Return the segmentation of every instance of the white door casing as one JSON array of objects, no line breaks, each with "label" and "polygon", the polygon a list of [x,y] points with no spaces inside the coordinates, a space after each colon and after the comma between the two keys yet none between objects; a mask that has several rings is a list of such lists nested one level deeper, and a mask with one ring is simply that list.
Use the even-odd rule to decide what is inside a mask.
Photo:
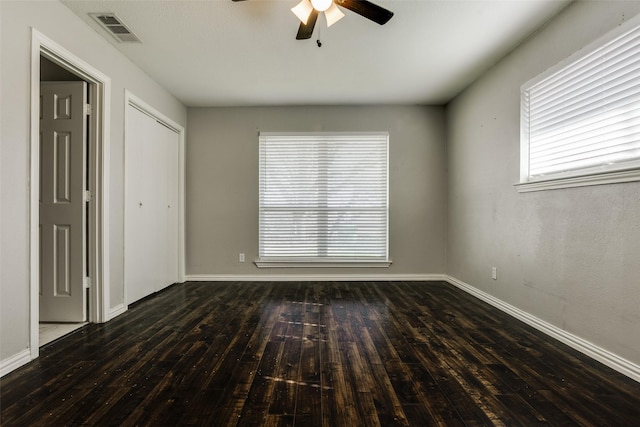
[{"label": "white door casing", "polygon": [[87,137],[85,111],[87,84],[82,81],[72,82],[42,82],[40,89],[40,159],[41,163],[40,180],[40,286],[39,321],[63,322],[86,322],[86,308],[84,284],[85,262],[86,258],[85,235],[86,206],[85,202],[86,150]]}]

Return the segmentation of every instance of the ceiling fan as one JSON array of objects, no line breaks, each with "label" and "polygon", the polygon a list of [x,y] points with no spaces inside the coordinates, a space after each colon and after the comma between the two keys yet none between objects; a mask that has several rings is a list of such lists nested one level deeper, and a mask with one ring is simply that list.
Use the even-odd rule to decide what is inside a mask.
[{"label": "ceiling fan", "polygon": [[[387,23],[393,16],[393,12],[383,8],[366,0],[301,0],[301,2],[290,10],[299,18],[301,22],[296,37],[297,41],[311,38],[319,13],[324,11],[327,21],[327,25],[331,26],[345,15],[338,6],[352,11],[380,25]],[[232,0],[235,1],[244,1],[242,0]]]}]

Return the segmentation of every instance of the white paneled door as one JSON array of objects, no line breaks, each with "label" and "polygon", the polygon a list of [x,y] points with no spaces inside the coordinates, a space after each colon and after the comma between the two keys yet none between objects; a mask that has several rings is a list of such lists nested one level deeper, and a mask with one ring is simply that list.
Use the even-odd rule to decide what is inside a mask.
[{"label": "white paneled door", "polygon": [[42,82],[40,91],[40,273],[39,320],[45,322],[81,322],[86,320],[86,309],[84,283],[85,269],[85,228],[86,126],[85,105],[87,86],[85,82]]},{"label": "white paneled door", "polygon": [[129,304],[160,290],[178,281],[178,200],[179,134],[149,114],[132,105],[128,105],[125,138],[125,264],[126,299]]}]

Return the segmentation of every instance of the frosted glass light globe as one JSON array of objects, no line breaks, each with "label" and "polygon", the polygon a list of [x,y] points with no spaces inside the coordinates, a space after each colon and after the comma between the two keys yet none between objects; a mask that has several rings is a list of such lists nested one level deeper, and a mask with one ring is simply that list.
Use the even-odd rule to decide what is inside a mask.
[{"label": "frosted glass light globe", "polygon": [[322,12],[326,10],[332,5],[333,1],[334,0],[311,0],[311,2],[313,6],[317,11]]}]

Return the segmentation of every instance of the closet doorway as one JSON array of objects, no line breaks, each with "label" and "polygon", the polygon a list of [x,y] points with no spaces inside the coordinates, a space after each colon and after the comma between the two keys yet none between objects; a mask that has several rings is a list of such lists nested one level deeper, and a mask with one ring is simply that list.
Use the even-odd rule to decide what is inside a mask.
[{"label": "closet doorway", "polygon": [[180,231],[181,215],[181,143],[182,129],[141,101],[130,95],[126,108],[125,132],[125,304],[130,304],[180,281],[181,273],[181,235]]}]

